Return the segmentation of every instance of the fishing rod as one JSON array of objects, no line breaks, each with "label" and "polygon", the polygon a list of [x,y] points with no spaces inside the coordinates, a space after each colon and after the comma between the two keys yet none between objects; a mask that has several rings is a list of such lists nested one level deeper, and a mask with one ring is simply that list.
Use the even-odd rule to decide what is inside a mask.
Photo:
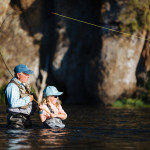
[{"label": "fishing rod", "polygon": [[3,63],[4,63],[6,68],[11,75],[13,78],[13,76],[5,62],[1,53],[1,49],[0,52],[0,53]]},{"label": "fishing rod", "polygon": [[[7,64],[6,64],[1,52],[1,49],[0,51],[0,55],[2,59],[3,63],[4,63],[6,68],[12,77],[14,77],[8,67]],[[34,96],[33,99],[39,106],[39,102],[38,104],[37,100],[35,100]],[[20,86],[20,82],[19,84],[15,79],[15,83],[16,82],[18,86]],[[26,94],[29,94],[26,89],[25,90]]]}]

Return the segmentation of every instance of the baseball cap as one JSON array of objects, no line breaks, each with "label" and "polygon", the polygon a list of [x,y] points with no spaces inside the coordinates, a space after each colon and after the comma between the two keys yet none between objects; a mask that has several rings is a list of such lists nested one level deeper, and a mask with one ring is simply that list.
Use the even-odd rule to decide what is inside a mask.
[{"label": "baseball cap", "polygon": [[14,69],[15,75],[17,73],[21,73],[22,72],[28,74],[33,74],[33,71],[29,69],[26,65],[22,64],[17,65]]},{"label": "baseball cap", "polygon": [[55,86],[48,86],[44,89],[43,93],[45,97],[50,96],[58,96],[63,94],[63,92],[59,92]]}]

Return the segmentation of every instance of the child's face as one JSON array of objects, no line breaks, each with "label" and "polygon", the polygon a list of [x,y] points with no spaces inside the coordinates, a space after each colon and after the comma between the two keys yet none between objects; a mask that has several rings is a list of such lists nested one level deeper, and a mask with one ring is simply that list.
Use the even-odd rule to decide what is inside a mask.
[{"label": "child's face", "polygon": [[48,96],[48,102],[49,100],[52,104],[56,104],[57,100],[58,97],[54,96]]}]

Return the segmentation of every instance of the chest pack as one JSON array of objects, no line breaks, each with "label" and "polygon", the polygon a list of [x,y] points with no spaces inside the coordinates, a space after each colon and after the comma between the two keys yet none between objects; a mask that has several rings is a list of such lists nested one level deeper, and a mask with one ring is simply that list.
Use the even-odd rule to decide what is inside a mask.
[{"label": "chest pack", "polygon": [[48,104],[47,105],[48,108],[51,113],[54,113],[54,111],[52,110]]}]

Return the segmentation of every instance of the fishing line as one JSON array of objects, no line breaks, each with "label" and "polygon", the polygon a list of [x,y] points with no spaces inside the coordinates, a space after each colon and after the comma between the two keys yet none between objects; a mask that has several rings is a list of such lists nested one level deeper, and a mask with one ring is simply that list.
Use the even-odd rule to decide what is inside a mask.
[{"label": "fishing line", "polygon": [[129,33],[122,32],[114,29],[112,29],[98,25],[88,22],[81,20],[66,16],[62,15],[57,13],[51,12],[52,14],[65,18],[75,21],[87,24],[93,26],[100,28],[101,28],[115,32],[129,36],[132,36],[137,38],[147,40],[145,41],[150,41],[149,39],[145,39],[144,37],[140,37],[140,36],[133,35]]}]

